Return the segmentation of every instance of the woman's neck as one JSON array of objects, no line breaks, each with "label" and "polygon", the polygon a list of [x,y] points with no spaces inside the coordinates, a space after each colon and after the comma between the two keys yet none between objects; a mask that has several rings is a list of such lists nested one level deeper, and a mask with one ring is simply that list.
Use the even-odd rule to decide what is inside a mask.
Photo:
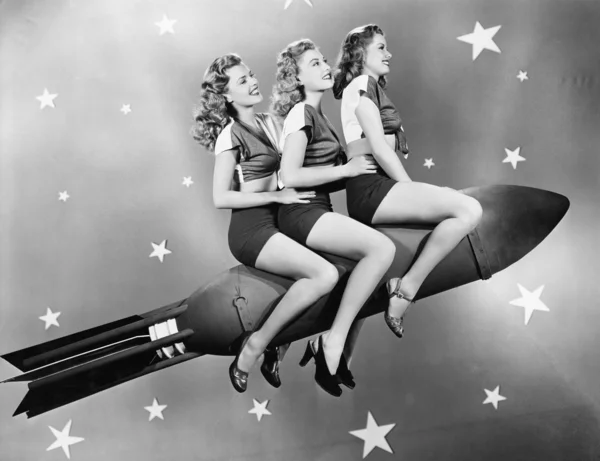
[{"label": "woman's neck", "polygon": [[363,67],[362,74],[363,75],[367,75],[372,77],[378,82],[381,77],[381,76],[376,74],[368,69],[364,69]]},{"label": "woman's neck", "polygon": [[316,109],[319,114],[322,114],[321,103],[323,95],[323,92],[307,92],[305,96],[305,98],[303,102],[310,105]]},{"label": "woman's neck", "polygon": [[244,107],[234,106],[237,113],[236,116],[237,119],[250,126],[256,127],[255,114],[254,107],[252,106],[248,107]]}]

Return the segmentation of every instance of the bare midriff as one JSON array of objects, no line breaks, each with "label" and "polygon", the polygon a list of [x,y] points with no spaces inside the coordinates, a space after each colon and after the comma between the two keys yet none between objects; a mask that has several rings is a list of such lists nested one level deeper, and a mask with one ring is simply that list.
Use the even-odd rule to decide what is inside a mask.
[{"label": "bare midriff", "polygon": [[[346,146],[346,153],[348,160],[354,157],[362,155],[373,155],[373,150],[369,142],[366,138],[362,138],[351,142]],[[392,150],[396,149],[395,148],[395,135],[389,134],[385,136],[386,141]]]},{"label": "bare midriff", "polygon": [[276,191],[278,187],[277,184],[278,183],[276,174],[274,171],[270,176],[249,181],[240,183],[240,191],[252,193]]}]

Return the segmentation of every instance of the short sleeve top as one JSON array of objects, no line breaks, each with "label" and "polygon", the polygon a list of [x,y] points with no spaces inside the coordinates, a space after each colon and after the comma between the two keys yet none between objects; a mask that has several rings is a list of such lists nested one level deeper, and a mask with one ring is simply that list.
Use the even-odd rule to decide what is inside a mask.
[{"label": "short sleeve top", "polygon": [[401,151],[405,156],[409,154],[407,142],[402,125],[402,121],[396,108],[374,77],[367,75],[360,75],[352,80],[348,86],[343,90],[341,105],[341,118],[345,140],[349,143],[358,139],[365,138],[365,135],[355,113],[359,103],[360,99],[363,95],[372,101],[378,107],[383,128],[385,134],[391,134],[395,135],[396,141],[395,151]]},{"label": "short sleeve top", "polygon": [[[267,177],[279,171],[281,154],[277,148],[280,136],[280,130],[270,114],[255,114],[255,119],[260,129],[248,125],[240,120],[232,118],[217,138],[214,151],[215,155],[231,149],[237,148],[237,160],[236,169],[240,183]],[[279,188],[282,188],[280,180],[278,175]]]},{"label": "short sleeve top", "polygon": [[296,104],[289,112],[284,122],[280,145],[280,149],[283,154],[286,139],[289,134],[305,129],[308,139],[303,165],[305,167],[343,164],[346,158],[343,148],[333,126],[325,116],[318,113],[314,107],[309,104],[300,102]]}]

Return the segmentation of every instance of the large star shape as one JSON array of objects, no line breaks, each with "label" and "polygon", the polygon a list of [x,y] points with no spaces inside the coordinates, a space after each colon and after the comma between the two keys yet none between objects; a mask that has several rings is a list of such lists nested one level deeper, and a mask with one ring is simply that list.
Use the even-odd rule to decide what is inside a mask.
[{"label": "large star shape", "polygon": [[166,15],[163,15],[163,19],[159,22],[154,23],[160,28],[160,35],[162,35],[167,32],[173,34],[175,33],[173,27],[174,23],[178,21],[176,20],[169,20]]},{"label": "large star shape", "polygon": [[190,177],[184,177],[184,179],[182,185],[184,185],[189,188],[193,183],[192,178]]},{"label": "large star shape", "polygon": [[498,407],[498,402],[508,399],[505,397],[500,395],[499,392],[500,386],[498,386],[492,391],[485,389],[484,390],[487,395],[486,399],[483,402],[483,404],[493,403],[492,404],[497,411]]},{"label": "large star shape", "polygon": [[517,76],[517,77],[522,83],[524,80],[528,80],[527,72],[522,71],[520,70],[518,75]]},{"label": "large star shape", "polygon": [[361,430],[349,431],[350,434],[363,440],[364,440],[363,459],[376,447],[380,448],[393,454],[393,451],[389,445],[385,437],[395,425],[395,423],[382,426],[378,426],[370,411],[368,413],[367,427]]},{"label": "large star shape", "polygon": [[48,306],[47,309],[46,315],[38,317],[45,322],[45,330],[46,330],[52,325],[54,325],[58,327],[60,326],[57,320],[58,316],[62,313],[60,312],[55,312],[54,314]]},{"label": "large star shape", "polygon": [[463,42],[468,43],[473,45],[472,56],[473,61],[477,58],[482,51],[486,49],[500,53],[501,51],[492,39],[501,27],[501,25],[485,29],[481,25],[477,20],[473,33],[468,34],[457,37],[457,39]]},{"label": "large star shape", "polygon": [[44,88],[44,93],[41,95],[35,98],[41,102],[40,109],[44,109],[47,106],[54,108],[55,108],[53,101],[58,95],[59,94],[50,94],[46,88]]},{"label": "large star shape", "polygon": [[513,167],[513,169],[517,169],[517,164],[519,161],[523,161],[527,160],[524,157],[520,156],[520,147],[517,147],[516,149],[512,151],[506,148],[505,147],[505,152],[508,156],[501,162],[506,163],[511,163]]},{"label": "large star shape", "polygon": [[52,445],[47,448],[47,451],[52,450],[61,447],[70,460],[70,453],[69,446],[80,442],[85,439],[81,437],[74,437],[69,435],[70,430],[72,421],[70,419],[61,432],[52,427],[48,426],[53,433],[56,438],[56,440]]},{"label": "large star shape", "polygon": [[247,412],[251,414],[256,414],[258,422],[259,421],[261,421],[263,415],[271,415],[271,412],[268,410],[266,408],[268,404],[269,400],[265,400],[264,402],[260,403],[255,399],[253,399],[253,403],[254,407],[250,410]]},{"label": "large star shape", "polygon": [[[286,2],[284,8],[285,9],[287,9],[291,4],[294,0],[286,0]],[[304,0],[309,6],[313,7],[312,1],[310,0]]]},{"label": "large star shape", "polygon": [[149,421],[151,421],[156,417],[161,418],[159,419],[164,420],[162,413],[163,410],[167,408],[167,405],[159,405],[159,404],[156,398],[154,398],[151,406],[146,406],[143,408],[150,412],[149,419]]},{"label": "large star shape", "polygon": [[166,248],[166,244],[167,240],[164,240],[158,245],[152,242],[151,243],[154,249],[152,253],[148,256],[150,257],[154,257],[154,256],[158,257],[161,263],[162,263],[165,255],[173,253],[171,251]]},{"label": "large star shape", "polygon": [[131,112],[131,109],[130,104],[123,104],[121,109],[119,110],[125,115],[126,115]]},{"label": "large star shape", "polygon": [[66,190],[63,192],[59,192],[59,200],[65,202],[66,202],[69,197],[70,197]]},{"label": "large star shape", "polygon": [[544,288],[544,285],[539,287],[534,291],[532,293],[519,284],[517,284],[518,288],[521,293],[522,297],[514,300],[510,301],[511,305],[519,306],[525,308],[525,325],[527,325],[532,316],[533,312],[537,310],[540,311],[549,311],[549,308],[539,299]]},{"label": "large star shape", "polygon": [[433,166],[435,165],[432,158],[428,159],[425,159],[425,161],[424,166],[428,168],[429,169]]}]

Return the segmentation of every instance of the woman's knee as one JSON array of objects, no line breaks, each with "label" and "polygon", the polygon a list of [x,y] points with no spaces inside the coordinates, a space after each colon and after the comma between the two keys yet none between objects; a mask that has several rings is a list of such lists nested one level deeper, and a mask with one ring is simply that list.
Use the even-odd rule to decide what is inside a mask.
[{"label": "woman's knee", "polygon": [[337,269],[332,263],[327,262],[322,264],[321,264],[315,273],[314,277],[312,277],[319,285],[325,293],[331,291],[335,286],[339,280],[339,274]]},{"label": "woman's knee", "polygon": [[479,223],[482,217],[483,210],[479,201],[474,198],[465,195],[460,212],[457,217],[463,221],[470,229],[474,229]]},{"label": "woman's knee", "polygon": [[378,236],[372,239],[367,255],[371,255],[375,257],[383,264],[391,265],[395,257],[396,247],[390,238],[381,233],[377,232]]}]

